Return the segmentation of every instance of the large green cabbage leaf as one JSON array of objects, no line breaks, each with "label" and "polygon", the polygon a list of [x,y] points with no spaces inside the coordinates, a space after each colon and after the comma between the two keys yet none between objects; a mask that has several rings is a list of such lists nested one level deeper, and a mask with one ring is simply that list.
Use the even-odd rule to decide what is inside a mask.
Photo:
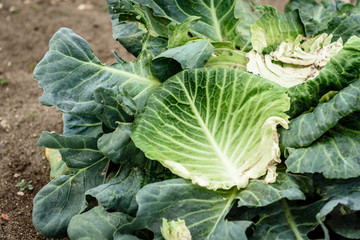
[{"label": "large green cabbage leaf", "polygon": [[283,198],[282,200],[262,208],[240,208],[238,218],[243,219],[252,219],[259,217],[259,221],[256,221],[254,231],[249,238],[251,240],[288,240],[292,239],[301,240],[310,240],[308,234],[318,226],[318,224],[316,216],[325,202],[319,201],[306,205],[302,205],[294,201],[290,202]]},{"label": "large green cabbage leaf", "polygon": [[85,197],[85,192],[90,189],[104,183],[106,176],[102,173],[107,170],[108,162],[109,161],[104,158],[79,170],[75,173],[70,175],[65,175],[59,176],[50,182],[39,191],[34,199],[34,205],[32,215],[33,223],[37,231],[41,233],[42,235],[50,237],[65,237],[67,233],[67,227],[72,217],[81,212],[88,206]]},{"label": "large green cabbage leaf", "polygon": [[129,216],[120,212],[107,212],[102,206],[98,206],[85,213],[78,215],[74,216],[71,220],[67,231],[70,239],[92,239],[113,240],[113,235],[116,229],[129,222],[133,219]]},{"label": "large green cabbage leaf", "polygon": [[149,98],[146,108],[135,120],[131,136],[136,145],[143,151],[148,158],[159,161],[174,173],[210,189],[216,189],[221,188],[228,189],[234,186],[240,188],[245,187],[251,178],[257,178],[268,173],[268,178],[264,181],[274,181],[276,176],[275,165],[280,162],[276,126],[280,124],[286,127],[288,117],[284,112],[289,108],[289,100],[285,93],[285,89],[260,77],[245,72],[227,69],[198,70],[184,71],[168,80]]},{"label": "large green cabbage leaf", "polygon": [[187,0],[183,1],[173,0],[165,1],[167,2],[156,0],[132,0],[135,2],[152,8],[155,16],[162,17],[178,23],[182,22],[189,16],[197,16],[202,18],[189,30],[194,36],[205,36],[214,41],[220,41],[227,40],[240,43],[239,35],[236,32],[236,28],[238,21],[234,16],[235,1],[228,1],[222,0],[218,1],[210,0],[203,1],[197,0],[193,1]]},{"label": "large green cabbage leaf", "polygon": [[97,87],[110,88],[116,86],[120,86],[138,103],[138,107],[141,108],[151,91],[161,83],[158,80],[151,72],[150,67],[151,54],[143,52],[137,61],[132,63],[116,64],[109,66],[104,66],[93,53],[88,43],[82,38],[69,29],[62,28],[54,35],[50,41],[50,48],[44,57],[34,70],[34,78],[39,81],[39,86],[44,89],[44,94],[40,100],[43,105],[55,106],[64,112],[75,114],[98,114],[102,109],[102,105],[95,100],[94,91]]},{"label": "large green cabbage leaf", "polygon": [[[259,5],[259,1],[255,0],[247,1],[242,0],[232,1],[181,1],[173,0],[164,2],[151,0],[107,0],[107,4],[113,25],[114,38],[118,40],[127,50],[136,56],[140,54],[141,50],[147,49],[156,55],[165,50],[181,46],[193,39],[204,38],[208,40],[213,44],[226,43],[226,48],[224,45],[216,46],[216,52],[211,59],[210,67],[224,67],[235,68],[245,70],[246,60],[244,52],[251,50],[251,39],[250,27],[261,15],[263,11],[256,9]],[[173,74],[177,73],[179,68],[176,68]],[[136,26],[133,22],[137,22],[140,25]],[[131,20],[132,22],[128,22],[125,20]],[[158,68],[162,67],[154,65]]]},{"label": "large green cabbage leaf", "polygon": [[360,230],[356,224],[360,217],[360,188],[359,184],[360,178],[355,178],[344,180],[329,180],[317,177],[315,180],[315,184],[327,202],[322,208],[317,215],[317,219],[324,231],[326,240],[330,240],[330,229],[340,235],[349,239],[356,239],[360,238]]},{"label": "large green cabbage leaf", "polygon": [[359,152],[360,146],[360,136],[359,132],[360,128],[360,111],[360,79],[338,92],[330,101],[321,104],[315,108],[313,112],[303,114],[291,121],[289,130],[281,130],[281,143],[285,149],[287,171],[299,173],[314,173],[318,172],[323,173],[325,177],[332,178],[350,178],[360,176]]},{"label": "large green cabbage leaf", "polygon": [[306,36],[313,36],[322,32],[331,33],[337,38],[341,36],[345,43],[349,37],[349,36],[358,35],[360,29],[354,18],[353,14],[359,14],[360,5],[358,1],[355,7],[353,4],[347,4],[343,1],[337,0],[325,0],[321,1],[315,0],[290,0],[286,7],[286,11],[293,11],[297,9],[299,10],[301,20],[304,25]]},{"label": "large green cabbage leaf", "polygon": [[360,116],[359,111],[344,118],[334,127],[330,129],[316,141],[308,147],[296,148],[287,148],[287,158],[286,163],[288,171],[296,173],[321,173],[328,178],[336,178],[345,179],[360,176],[359,150],[360,148]]},{"label": "large green cabbage leaf", "polygon": [[[147,185],[139,191],[136,197],[139,208],[137,215],[134,222],[119,229],[119,233],[128,233],[129,229],[137,229],[146,228],[152,230],[155,234],[155,239],[161,239],[161,233],[162,219],[164,218],[170,221],[184,220],[186,225],[190,232],[193,239],[206,239],[215,240],[223,238],[231,240],[247,239],[245,232],[246,228],[250,226],[252,222],[248,219],[243,221],[229,221],[224,219],[234,204],[236,199],[240,199],[242,206],[255,206],[262,207],[284,198],[295,200],[303,199],[303,195],[297,186],[297,182],[300,186],[302,181],[296,181],[283,175],[280,180],[276,182],[274,188],[267,184],[254,183],[258,188],[259,192],[254,192],[252,197],[248,197],[240,192],[235,188],[227,190],[210,191],[204,188],[194,185],[183,179],[175,179]],[[261,202],[253,203],[254,197],[261,199]],[[286,190],[286,186],[292,186],[292,191]],[[249,192],[254,189],[249,185]],[[270,195],[264,194],[265,193],[270,193]],[[254,182],[257,180],[250,180]]]},{"label": "large green cabbage leaf", "polygon": [[[194,185],[183,179],[175,179],[147,185],[139,191],[136,198],[139,205],[139,209],[132,227],[139,228],[147,228],[151,230],[155,233],[155,239],[162,239],[161,236],[160,226],[162,226],[162,217],[171,220],[176,220],[180,219],[185,221],[187,227],[190,231],[193,239],[211,239],[215,240],[214,235],[228,227],[229,222],[224,219],[228,211],[229,211],[236,196],[236,189],[229,191],[209,191],[204,188]],[[241,239],[246,240],[244,232],[238,222],[237,227],[242,234],[238,237],[244,236]]]}]

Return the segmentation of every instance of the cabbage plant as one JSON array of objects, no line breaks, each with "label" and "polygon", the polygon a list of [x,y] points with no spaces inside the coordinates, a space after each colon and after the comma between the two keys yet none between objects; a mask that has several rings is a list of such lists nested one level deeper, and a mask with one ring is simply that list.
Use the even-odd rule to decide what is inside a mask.
[{"label": "cabbage plant", "polygon": [[64,129],[62,134],[43,132],[37,145],[60,151],[61,160],[52,163],[52,180],[38,192],[34,200],[33,222],[38,232],[50,238],[131,240],[136,239],[158,239],[173,240],[190,239],[283,240],[328,239],[360,239],[360,18],[360,3],[353,5],[331,0],[290,0],[284,14],[269,6],[261,6],[256,0],[106,0],[113,28],[113,35],[136,59],[132,62],[126,62],[115,53],[116,63],[109,66],[102,64],[84,39],[69,29],[62,28],[50,39],[49,50],[34,71],[34,77],[45,92],[39,101],[44,105],[57,107],[63,114]]}]

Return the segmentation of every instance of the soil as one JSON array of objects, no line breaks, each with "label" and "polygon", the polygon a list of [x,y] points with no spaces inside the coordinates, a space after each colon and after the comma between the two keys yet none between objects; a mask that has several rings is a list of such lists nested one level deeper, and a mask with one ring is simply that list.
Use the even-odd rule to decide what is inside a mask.
[{"label": "soil", "polygon": [[[61,27],[68,27],[87,40],[93,48],[94,52],[102,62],[109,64],[115,61],[113,54],[114,49],[124,58],[130,59],[119,44],[113,40],[110,19],[105,7],[106,0],[0,0],[0,216],[0,240],[19,240],[46,239],[36,232],[32,224],[31,216],[32,210],[32,202],[35,195],[43,186],[49,182],[49,166],[42,149],[36,146],[36,142],[42,131],[54,131],[58,133],[62,133],[62,122],[61,113],[54,108],[42,106],[38,100],[42,93],[42,89],[38,88],[38,83],[32,78],[32,71],[48,49],[48,43],[52,35]],[[34,189],[21,192],[16,186],[22,180],[31,181]]]}]

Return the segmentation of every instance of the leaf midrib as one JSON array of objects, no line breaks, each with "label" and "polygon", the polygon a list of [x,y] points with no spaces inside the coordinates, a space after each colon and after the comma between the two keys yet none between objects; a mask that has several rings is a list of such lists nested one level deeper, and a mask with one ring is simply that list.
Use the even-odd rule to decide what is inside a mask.
[{"label": "leaf midrib", "polygon": [[231,163],[230,165],[230,162],[227,156],[222,152],[210,131],[201,117],[188,91],[181,79],[177,78],[177,79],[184,90],[186,96],[189,102],[190,107],[195,116],[195,118],[199,124],[201,128],[200,128],[206,136],[210,143],[214,149],[217,156],[219,157],[223,164],[225,166],[229,173],[232,173],[232,175],[235,175],[234,169],[235,169]]},{"label": "leaf midrib", "polygon": [[83,65],[89,65],[91,66],[99,69],[108,71],[115,74],[120,75],[137,80],[137,81],[151,85],[156,86],[162,84],[158,81],[157,81],[154,79],[142,77],[138,75],[124,71],[111,67],[104,65],[97,64],[93,62],[85,61],[83,61],[77,58],[70,56],[58,51],[54,50],[51,50],[62,55],[67,58],[69,58],[75,60],[79,62]]},{"label": "leaf midrib", "polygon": [[210,9],[211,15],[214,25],[215,32],[218,39],[218,41],[222,41],[223,39],[221,31],[219,22],[217,17],[215,8],[214,4],[214,0],[211,0],[211,4]]},{"label": "leaf midrib", "polygon": [[280,204],[286,218],[286,220],[290,228],[294,234],[296,238],[296,240],[305,240],[301,235],[301,234],[297,227],[293,217],[291,213],[290,208],[288,204],[286,199],[281,199],[280,202]]},{"label": "leaf midrib", "polygon": [[226,204],[223,209],[216,222],[214,225],[214,226],[210,232],[210,233],[206,239],[209,240],[212,234],[215,230],[217,226],[219,223],[219,222],[224,216],[226,212],[231,206],[232,203],[236,196],[238,191],[237,190],[235,187],[234,189]]}]

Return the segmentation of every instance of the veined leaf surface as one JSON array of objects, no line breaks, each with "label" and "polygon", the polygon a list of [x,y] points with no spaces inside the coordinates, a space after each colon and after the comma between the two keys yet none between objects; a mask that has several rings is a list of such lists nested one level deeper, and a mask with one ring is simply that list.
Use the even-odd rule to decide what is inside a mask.
[{"label": "veined leaf surface", "polygon": [[242,215],[246,218],[252,218],[256,216],[260,216],[260,220],[256,223],[254,233],[249,239],[254,240],[311,240],[307,235],[310,231],[314,230],[318,224],[315,216],[324,204],[324,201],[318,201],[311,204],[310,205],[300,206],[293,202],[283,199],[273,204],[262,208],[241,209],[240,215]]},{"label": "veined leaf surface", "polygon": [[85,209],[87,205],[85,198],[85,192],[90,189],[104,183],[105,179],[104,170],[107,170],[108,163],[109,161],[104,158],[87,167],[81,169],[72,175],[59,176],[50,182],[38,192],[34,199],[34,206],[32,215],[33,223],[37,231],[47,237],[65,237],[68,225],[72,217]]},{"label": "veined leaf surface", "polygon": [[67,231],[70,239],[82,239],[80,240],[90,239],[113,240],[113,234],[115,233],[116,229],[132,220],[133,218],[121,212],[107,212],[102,206],[97,206],[89,211],[75,216],[70,220],[69,226]]},{"label": "veined leaf surface", "polygon": [[101,116],[93,115],[80,115],[65,113],[63,113],[63,125],[64,123],[63,134],[66,136],[73,136],[80,135],[87,136],[96,137],[103,132],[102,127],[102,123],[100,117]]},{"label": "veined leaf surface", "polygon": [[149,99],[146,108],[135,120],[131,136],[136,145],[143,151],[148,158],[159,161],[174,173],[202,186],[215,190],[219,188],[228,189],[234,186],[241,188],[247,186],[249,178],[258,178],[268,172],[272,183],[275,179],[275,164],[279,161],[278,136],[276,132],[276,127],[279,123],[286,127],[288,116],[284,113],[289,107],[289,99],[285,93],[285,89],[276,84],[255,75],[240,71],[225,69],[199,69],[181,72],[165,82]]},{"label": "veined leaf surface", "polygon": [[325,233],[325,239],[330,240],[329,232],[324,223],[325,219],[330,219],[326,221],[326,222],[329,227],[338,234],[350,239],[360,239],[360,230],[358,225],[354,225],[354,222],[358,222],[360,214],[360,192],[359,191],[355,192],[351,192],[347,194],[340,196],[335,197],[328,202],[326,204],[317,215],[317,218],[323,229]]},{"label": "veined leaf surface", "polygon": [[321,173],[328,178],[335,178],[346,179],[360,176],[360,164],[359,160],[360,152],[360,112],[355,112],[340,120],[336,126],[330,129],[316,141],[308,147],[296,148],[287,148],[286,153],[288,157],[286,161],[287,171],[295,173]]},{"label": "veined leaf surface", "polygon": [[170,0],[166,1],[158,0],[132,0],[144,6],[148,6],[154,10],[154,15],[168,19],[175,22],[180,23],[190,16],[197,16],[202,18],[189,30],[193,35],[200,36],[206,36],[212,41],[220,41],[227,40],[240,43],[240,37],[236,32],[236,27],[239,20],[234,17],[235,1],[221,0],[216,1],[214,0]]},{"label": "veined leaf surface", "polygon": [[348,86],[336,94],[329,102],[323,103],[316,107],[313,112],[303,114],[291,121],[288,130],[282,129],[280,131],[281,135],[280,142],[284,148],[289,147],[295,148],[308,146],[337,124],[339,120],[355,111],[360,111],[360,80],[355,81],[357,82],[352,83]]},{"label": "veined leaf surface", "polygon": [[314,36],[324,32],[334,36],[333,41],[335,41],[341,37],[344,43],[352,36],[359,36],[360,31],[359,20],[359,10],[360,5],[345,4],[344,1],[325,0],[321,1],[315,0],[309,0],[305,1],[301,0],[290,0],[286,7],[286,12],[298,9],[299,11],[301,20],[304,25],[306,36]]},{"label": "veined leaf surface", "polygon": [[183,69],[188,69],[199,68],[204,67],[207,61],[210,57],[214,49],[210,42],[206,40],[202,40],[200,41],[193,42],[182,46],[169,49],[165,51],[153,58],[151,67],[156,76],[162,81],[164,81],[170,77],[181,71]]},{"label": "veined leaf surface", "polygon": [[144,103],[150,92],[161,83],[151,73],[150,66],[151,54],[145,52],[133,63],[114,64],[110,66],[103,65],[93,53],[91,48],[86,41],[71,30],[66,28],[61,28],[50,40],[50,48],[42,60],[36,67],[34,71],[34,78],[39,81],[39,85],[44,89],[44,95],[40,98],[40,102],[45,105],[55,106],[62,111],[77,114],[96,114],[101,111],[102,105],[96,102],[94,95],[94,90],[98,87],[111,88],[115,86],[123,87],[136,102],[139,103],[138,107],[141,108],[140,103]]},{"label": "veined leaf surface", "polygon": [[306,1],[298,0],[291,0],[286,7],[286,11],[291,11],[299,9],[300,17],[304,25],[306,36],[314,35],[323,30],[327,28],[328,24],[332,17],[336,16],[336,10],[335,2],[332,0],[329,1],[327,0],[320,2],[316,0],[310,0]]},{"label": "veined leaf surface", "polygon": [[360,178],[355,178],[343,180],[334,180],[324,179],[320,177],[314,181],[321,195],[324,195],[324,199],[327,201],[326,203],[317,215],[317,219],[324,231],[326,240],[330,240],[328,227],[338,234],[350,239],[360,239],[360,229],[356,223],[359,221],[360,213],[360,186],[359,184]]},{"label": "veined leaf surface", "polygon": [[63,160],[69,168],[83,168],[98,161],[104,157],[103,153],[98,149],[97,144],[97,138],[84,136],[62,136],[58,134],[54,133],[43,132],[37,144],[37,145],[54,149],[59,149]]},{"label": "veined leaf surface", "polygon": [[136,213],[137,205],[135,199],[135,194],[139,191],[143,184],[144,179],[143,172],[141,171],[132,170],[124,166],[120,166],[119,175],[113,178],[108,182],[91,189],[86,192],[86,195],[90,195],[96,198],[100,204],[108,209],[115,210],[128,214],[132,214]]},{"label": "veined leaf surface", "polygon": [[351,15],[349,16],[345,15],[341,15],[337,17],[334,17],[329,23],[328,27],[323,31],[326,33],[331,34],[336,38],[342,38],[344,42],[345,42],[353,36],[360,36],[360,14],[355,14],[357,15]]},{"label": "veined leaf surface", "polygon": [[359,65],[360,67],[360,38],[354,36],[345,43],[342,50],[330,60],[320,72],[316,78],[306,81],[305,83],[294,86],[289,89],[288,93],[291,99],[291,108],[288,113],[291,117],[295,117],[308,110],[312,107],[317,106],[321,97],[330,91],[339,91],[358,79],[360,75]]},{"label": "veined leaf surface", "polygon": [[295,11],[282,14],[279,14],[277,10],[273,7],[265,6],[264,9],[264,15],[257,20],[255,24],[251,26],[251,39],[253,48],[258,52],[262,53],[264,49],[269,47],[275,50],[277,46],[282,42],[292,41],[296,39],[299,34],[304,34],[304,30],[300,20],[299,13],[298,11]]},{"label": "veined leaf surface", "polygon": [[[220,233],[225,233],[227,229],[234,229],[237,223],[237,238],[227,238],[230,240],[246,240],[244,232],[241,222],[229,222],[224,219],[231,207],[236,195],[236,189],[225,191],[211,191],[192,184],[184,179],[174,179],[157,183],[149,184],[142,188],[137,194],[136,199],[139,205],[139,209],[133,226],[140,228],[147,228],[152,230],[155,234],[155,239],[162,239],[160,229],[163,217],[170,221],[179,219],[184,220],[187,227],[190,231],[193,240],[217,240],[216,236]],[[229,236],[233,233],[227,233]]]},{"label": "veined leaf surface", "polygon": [[149,7],[140,5],[131,0],[106,0],[109,14],[110,14],[111,18],[113,33],[113,37],[118,41],[132,54],[136,57],[140,54],[142,50],[146,49],[155,54],[155,55],[161,52],[161,50],[166,48],[167,44],[167,40],[168,30],[167,26],[170,21],[164,18],[155,17],[152,11]]},{"label": "veined leaf surface", "polygon": [[261,5],[259,0],[236,0],[235,7],[235,18],[239,19],[239,23],[236,28],[237,33],[239,34],[244,44],[241,48],[242,51],[246,51],[251,49],[251,34],[250,29],[252,24],[253,25],[261,16],[262,14],[263,13],[256,8]]},{"label": "veined leaf surface", "polygon": [[[265,184],[259,180],[251,180],[249,184],[246,188],[242,190],[238,193],[236,198],[239,199],[238,203],[238,207],[244,206],[259,207],[265,206],[271,204],[280,200],[281,199],[286,198],[290,200],[304,200],[305,196],[301,190],[307,192],[309,184],[309,179],[305,177],[293,176],[289,174],[279,173],[279,175],[276,182],[271,184]],[[306,186],[306,189],[299,189],[304,187],[302,186]]]}]

